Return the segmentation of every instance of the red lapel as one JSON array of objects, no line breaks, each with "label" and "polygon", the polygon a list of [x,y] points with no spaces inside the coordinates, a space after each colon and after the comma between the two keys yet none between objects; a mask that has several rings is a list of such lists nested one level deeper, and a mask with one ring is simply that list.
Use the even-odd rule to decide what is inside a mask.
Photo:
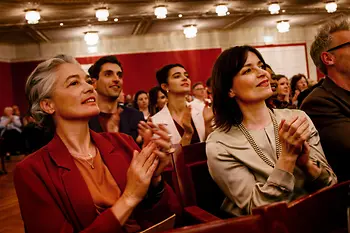
[{"label": "red lapel", "polygon": [[[63,186],[68,199],[62,200],[67,208],[72,207],[75,214],[78,219],[79,224],[79,228],[83,229],[90,225],[93,222],[97,215],[96,208],[94,204],[88,188],[67,148],[57,134],[56,134],[52,141],[48,144],[48,151],[50,156],[57,166],[64,169],[64,171],[60,173]],[[100,134],[90,131],[91,137],[100,152],[101,156],[112,175],[116,181],[121,191],[125,190],[126,182],[126,174],[130,163],[129,156],[132,157],[133,148],[126,143],[129,143],[117,134]]]}]

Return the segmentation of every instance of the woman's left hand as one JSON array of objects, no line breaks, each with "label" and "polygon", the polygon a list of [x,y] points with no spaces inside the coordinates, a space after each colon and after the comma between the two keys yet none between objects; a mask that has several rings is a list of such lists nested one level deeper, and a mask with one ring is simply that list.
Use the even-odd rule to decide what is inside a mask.
[{"label": "woman's left hand", "polygon": [[154,173],[154,177],[158,177],[163,172],[164,168],[168,166],[170,164],[171,160],[171,156],[174,151],[174,149],[171,142],[171,136],[164,125],[160,124],[159,123],[158,127],[151,121],[146,122],[141,122],[139,125],[139,131],[140,135],[143,135],[144,142],[143,147],[147,146],[148,143],[152,141],[157,144],[157,148],[153,152],[158,156],[159,160],[159,164],[155,172]]}]

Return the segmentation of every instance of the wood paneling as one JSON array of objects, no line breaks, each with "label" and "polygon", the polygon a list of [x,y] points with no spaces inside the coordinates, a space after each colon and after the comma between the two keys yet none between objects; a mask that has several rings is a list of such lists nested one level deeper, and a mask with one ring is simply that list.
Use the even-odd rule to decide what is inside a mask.
[{"label": "wood paneling", "polygon": [[23,159],[23,156],[11,156],[11,161],[6,162],[6,167],[8,171],[8,175],[1,175],[0,178],[0,233],[24,233],[24,228],[21,216],[17,198],[13,182],[13,171],[16,163]]}]

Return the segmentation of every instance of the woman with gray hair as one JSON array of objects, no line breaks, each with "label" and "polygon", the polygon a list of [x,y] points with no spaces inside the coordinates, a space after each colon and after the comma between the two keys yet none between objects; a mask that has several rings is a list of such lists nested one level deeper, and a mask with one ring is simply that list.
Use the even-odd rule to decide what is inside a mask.
[{"label": "woman with gray hair", "polygon": [[137,232],[172,215],[177,209],[177,202],[169,186],[163,182],[161,175],[162,170],[168,165],[170,158],[168,151],[171,147],[170,138],[162,125],[157,132],[158,138],[152,140],[140,150],[130,136],[118,133],[106,133],[98,134],[88,129],[88,120],[99,113],[95,91],[90,78],[82,69],[77,61],[67,56],[61,55],[39,64],[29,77],[26,84],[26,93],[32,115],[41,123],[51,127],[55,130],[55,136],[47,145],[29,156],[17,165],[14,175],[14,181],[26,232]]}]

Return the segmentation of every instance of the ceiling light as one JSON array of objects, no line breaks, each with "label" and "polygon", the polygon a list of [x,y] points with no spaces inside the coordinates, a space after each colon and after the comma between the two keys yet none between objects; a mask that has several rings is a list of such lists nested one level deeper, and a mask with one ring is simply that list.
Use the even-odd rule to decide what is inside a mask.
[{"label": "ceiling light", "polygon": [[226,15],[230,15],[230,12],[227,12]]},{"label": "ceiling light", "polygon": [[225,16],[228,11],[228,7],[227,6],[223,4],[220,4],[216,6],[216,12],[218,16]]},{"label": "ceiling light", "polygon": [[96,53],[97,51],[97,46],[88,46],[88,52],[91,53]]},{"label": "ceiling light", "polygon": [[325,7],[328,13],[332,13],[336,12],[337,8],[337,3],[334,1],[328,1],[330,2],[326,2]]},{"label": "ceiling light", "polygon": [[100,7],[102,8],[97,8],[95,12],[96,17],[98,20],[99,21],[106,21],[108,20],[109,12],[107,7]]},{"label": "ceiling light", "polygon": [[85,39],[86,44],[92,46],[90,45],[95,45],[97,44],[99,40],[99,36],[97,31],[87,31],[89,32],[85,32],[84,41]]},{"label": "ceiling light", "polygon": [[60,26],[63,26],[65,24],[61,23],[60,22]]},{"label": "ceiling light", "polygon": [[34,9],[28,9],[30,10],[25,10],[25,19],[26,19],[28,24],[37,24],[39,21],[41,17],[40,18],[40,14],[38,10]]},{"label": "ceiling light", "polygon": [[119,19],[118,18],[114,18],[114,22],[118,22]]},{"label": "ceiling light", "polygon": [[270,12],[270,14],[278,14],[280,9],[280,5],[276,2],[272,2],[271,4],[270,2],[268,9]]},{"label": "ceiling light", "polygon": [[156,6],[154,9],[154,13],[158,19],[162,19],[166,18],[167,13],[167,9],[166,6],[162,5],[158,5],[160,6]]},{"label": "ceiling light", "polygon": [[180,18],[184,16],[181,14],[178,15],[179,19]]},{"label": "ceiling light", "polygon": [[290,27],[289,21],[287,20],[280,20],[282,21],[277,21],[277,28],[280,33],[284,33],[289,31]]},{"label": "ceiling light", "polygon": [[186,38],[192,38],[196,37],[197,31],[198,33],[197,26],[195,25],[185,25],[184,27],[184,31],[183,31],[185,35]]}]

